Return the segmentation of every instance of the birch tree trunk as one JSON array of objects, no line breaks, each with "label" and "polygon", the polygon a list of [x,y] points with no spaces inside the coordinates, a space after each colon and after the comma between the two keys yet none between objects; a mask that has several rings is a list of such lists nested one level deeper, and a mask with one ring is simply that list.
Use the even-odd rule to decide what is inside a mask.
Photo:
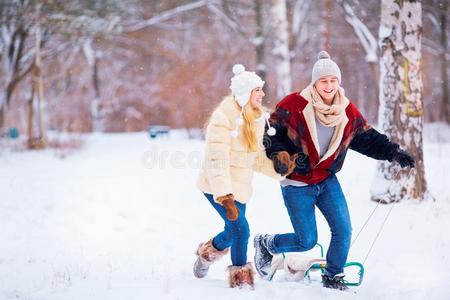
[{"label": "birch tree trunk", "polygon": [[379,162],[375,179],[372,186],[372,200],[384,203],[397,202],[401,200],[415,200],[420,201],[429,197],[425,177],[423,157],[423,140],[422,136],[423,122],[421,51],[422,25],[422,10],[420,1],[392,0],[381,0],[381,22],[379,32],[379,38],[381,47],[380,70],[380,94],[379,127],[392,141],[398,143],[400,147],[412,154],[416,162],[413,170],[400,168],[399,164],[386,161]]},{"label": "birch tree trunk", "polygon": [[292,81],[291,76],[291,70],[289,50],[289,38],[287,17],[286,4],[286,0],[273,0],[272,3],[271,13],[274,39],[274,47],[272,52],[275,56],[275,62],[277,81],[277,91],[276,95],[278,100],[291,92]]}]

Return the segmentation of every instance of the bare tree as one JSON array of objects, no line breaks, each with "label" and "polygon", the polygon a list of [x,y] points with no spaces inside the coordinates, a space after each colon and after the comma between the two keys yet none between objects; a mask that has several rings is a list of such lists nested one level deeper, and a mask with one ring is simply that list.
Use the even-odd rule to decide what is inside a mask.
[{"label": "bare tree", "polygon": [[[220,5],[209,5],[209,9],[222,19],[229,28],[238,33],[240,37],[249,42],[254,47],[256,56],[256,70],[263,80],[267,82],[267,57],[266,50],[270,49],[275,59],[274,63],[277,82],[276,94],[276,98],[280,99],[285,95],[290,92],[292,87],[291,68],[291,55],[290,46],[295,46],[296,40],[291,38],[287,16],[287,7],[286,0],[273,0],[270,7],[270,15],[265,17],[266,4],[263,0],[253,0],[253,13],[255,17],[255,23],[244,26],[244,22],[239,20],[237,11],[251,13],[247,6],[243,4],[230,3],[231,1],[224,0]],[[296,10],[295,14],[296,18],[296,25],[295,29],[299,30],[303,19]],[[271,92],[267,84],[265,90],[268,99],[272,98]],[[273,39],[273,47],[267,44],[269,37]]]},{"label": "bare tree", "polygon": [[[336,0],[337,3],[343,8],[346,22],[351,26],[354,32],[366,54],[365,60],[369,65],[372,77],[374,82],[378,82],[378,70],[377,66],[378,60],[378,42],[374,35],[371,32],[366,24],[356,15],[355,8],[358,4],[358,1],[348,0]],[[375,86],[376,94],[379,94],[378,87],[379,86]]]},{"label": "bare tree", "polygon": [[[15,89],[18,85],[33,68],[35,60],[34,56],[36,49],[32,46],[33,42],[33,32],[36,21],[35,7],[32,1],[21,1],[17,0],[4,2],[0,3],[0,25],[1,29],[0,42],[0,128],[4,127],[6,110],[10,104],[13,93]],[[40,40],[45,43],[46,37]]]},{"label": "bare tree", "polygon": [[381,21],[379,35],[381,46],[380,73],[380,96],[379,125],[391,140],[400,144],[405,149],[414,156],[416,164],[413,172],[401,169],[399,165],[384,161],[378,163],[377,173],[372,188],[372,200],[387,203],[399,201],[403,199],[424,200],[429,196],[425,177],[423,154],[423,114],[421,60],[422,10],[420,1],[403,1],[381,0]]},{"label": "bare tree", "polygon": [[345,15],[345,19],[349,25],[353,28],[354,33],[360,42],[366,54],[365,60],[369,63],[378,63],[378,45],[377,40],[373,34],[371,33],[369,29],[358,17],[355,12],[355,10],[352,6],[352,1],[346,0],[336,0],[339,5],[343,8]]},{"label": "bare tree", "polygon": [[[265,20],[264,9],[265,11],[264,1],[260,0],[253,0],[251,5],[232,3],[228,0],[223,0],[218,4],[212,4],[208,5],[209,10],[217,16],[228,28],[237,33],[239,37],[254,47],[256,54],[256,70],[263,80],[266,80],[267,67],[266,62],[266,56],[265,52],[267,36],[269,30]],[[255,31],[250,25],[243,17],[243,16],[253,14],[255,19]]]},{"label": "bare tree", "polygon": [[219,2],[212,0],[200,0],[189,3],[181,5],[175,6],[174,8],[163,11],[157,13],[153,16],[147,19],[135,19],[129,20],[124,22],[123,27],[123,32],[133,32],[141,30],[152,26],[157,25],[174,17],[180,14],[184,13],[213,4]]},{"label": "bare tree", "polygon": [[[1,17],[2,38],[0,43],[1,57],[0,81],[5,92],[0,95],[0,127],[4,124],[5,109],[10,103],[15,89],[22,80],[29,74],[31,75],[31,97],[27,100],[28,114],[28,120],[27,131],[29,140],[28,145],[33,148],[40,148],[45,145],[45,113],[43,109],[46,102],[44,98],[44,76],[49,80],[58,80],[58,74],[43,76],[43,65],[64,52],[77,52],[85,39],[100,32],[111,32],[117,22],[117,17],[109,20],[100,17],[87,7],[83,7],[80,3],[71,3],[67,5],[60,5],[56,2],[49,3],[30,0],[21,1],[17,0],[2,4]],[[34,123],[38,124],[38,132],[37,137],[34,136]],[[45,48],[49,43],[51,47]],[[96,5],[94,0],[91,4]],[[68,61],[62,64],[67,65]]]}]

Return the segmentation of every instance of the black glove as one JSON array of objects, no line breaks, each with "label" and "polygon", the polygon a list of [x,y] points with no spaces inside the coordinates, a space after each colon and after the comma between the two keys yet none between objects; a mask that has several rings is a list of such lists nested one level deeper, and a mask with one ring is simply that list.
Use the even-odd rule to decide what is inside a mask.
[{"label": "black glove", "polygon": [[414,168],[414,166],[415,162],[413,157],[410,154],[403,150],[399,149],[393,154],[392,160],[397,162],[400,164],[402,168],[407,167]]}]

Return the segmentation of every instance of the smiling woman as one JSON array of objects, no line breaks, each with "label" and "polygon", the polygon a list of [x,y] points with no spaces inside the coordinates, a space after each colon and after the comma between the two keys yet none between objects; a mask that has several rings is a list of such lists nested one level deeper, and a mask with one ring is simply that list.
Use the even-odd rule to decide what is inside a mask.
[{"label": "smiling woman", "polygon": [[263,90],[264,81],[253,72],[249,72],[241,65],[234,65],[233,70],[234,76],[231,80],[231,88],[232,95],[225,98],[214,111],[208,123],[206,131],[205,165],[200,174],[198,182],[198,187],[223,220],[225,227],[223,231],[199,246],[196,253],[198,257],[194,265],[194,274],[198,279],[206,276],[211,265],[230,251],[232,264],[228,269],[229,287],[241,287],[245,285],[254,286],[252,263],[247,262],[247,248],[249,236],[249,227],[246,217],[246,204],[252,195],[252,180],[254,171],[260,172],[279,180],[284,177],[276,173],[271,160],[266,157],[262,141],[264,134],[265,122],[270,127],[267,120],[269,114],[265,113],[262,108]]},{"label": "smiling woman", "polygon": [[265,94],[262,87],[258,87],[254,89],[253,89],[250,97],[250,101],[249,101],[253,109],[262,109],[262,100],[265,95]]}]

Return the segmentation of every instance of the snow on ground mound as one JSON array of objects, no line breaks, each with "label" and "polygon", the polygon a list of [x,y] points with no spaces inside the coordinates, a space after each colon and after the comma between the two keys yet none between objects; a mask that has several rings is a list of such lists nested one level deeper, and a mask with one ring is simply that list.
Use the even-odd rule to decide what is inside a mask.
[{"label": "snow on ground mound", "polygon": [[[85,137],[85,146],[78,152],[63,159],[56,158],[52,151],[11,153],[0,155],[0,242],[0,299],[231,299],[333,299],[337,297],[355,299],[448,299],[450,295],[447,272],[450,268],[450,236],[447,231],[450,226],[450,189],[445,175],[450,165],[444,154],[450,152],[450,142],[436,139],[425,140],[425,162],[428,185],[437,202],[395,204],[391,215],[365,264],[366,273],[363,286],[351,289],[358,294],[328,290],[320,287],[318,275],[314,273],[312,284],[284,281],[282,272],[277,273],[272,283],[257,279],[255,291],[227,289],[225,268],[230,262],[229,256],[212,266],[207,278],[201,280],[194,278],[191,269],[195,259],[194,252],[199,242],[205,241],[220,230],[223,225],[207,201],[194,187],[203,152],[203,141],[185,139],[181,133],[151,141],[145,133],[131,134],[93,134]],[[355,236],[377,203],[369,202],[369,188],[374,175],[376,162],[351,150],[339,176],[348,201]],[[271,233],[292,231],[278,184],[270,179],[257,174],[254,180],[254,195],[248,206],[248,217],[251,229],[251,239],[256,233],[265,232]],[[349,260],[363,261],[391,205],[379,207],[369,223],[350,251]],[[319,240],[326,248],[329,238],[329,231],[323,218],[318,212]],[[248,260],[252,260],[254,248],[249,243]]]}]

